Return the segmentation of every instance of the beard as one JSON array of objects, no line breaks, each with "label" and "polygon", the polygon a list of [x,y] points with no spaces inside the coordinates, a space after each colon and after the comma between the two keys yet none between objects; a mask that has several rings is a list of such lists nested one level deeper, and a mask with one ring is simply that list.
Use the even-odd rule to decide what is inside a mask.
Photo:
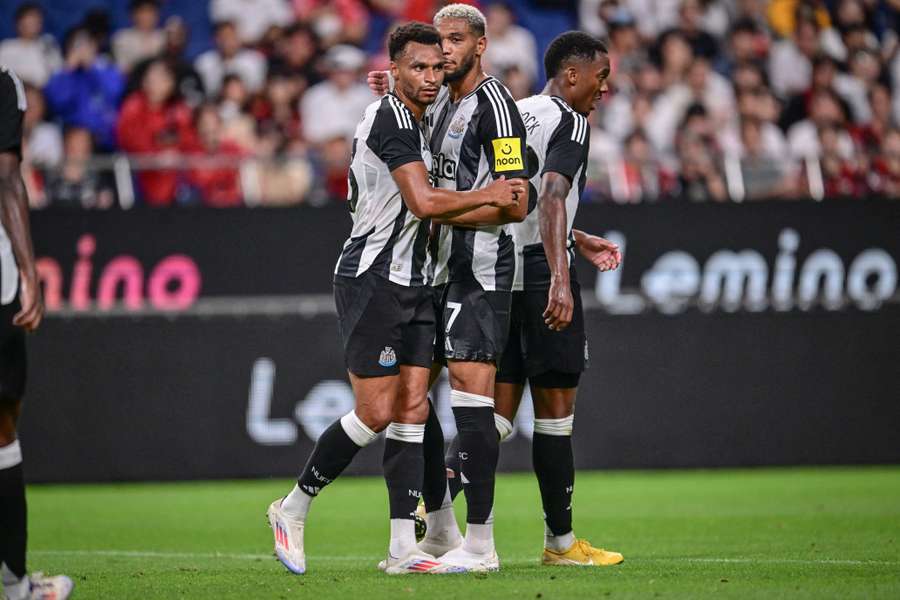
[{"label": "beard", "polygon": [[451,83],[462,79],[471,71],[474,66],[475,60],[475,56],[473,52],[460,63],[455,71],[445,71],[444,80],[445,83]]}]

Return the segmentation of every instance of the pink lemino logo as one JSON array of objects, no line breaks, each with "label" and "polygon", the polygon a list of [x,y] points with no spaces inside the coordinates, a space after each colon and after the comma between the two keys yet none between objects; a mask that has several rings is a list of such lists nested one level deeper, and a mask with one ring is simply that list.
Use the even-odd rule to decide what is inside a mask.
[{"label": "pink lemino logo", "polygon": [[[73,269],[67,308],[79,311],[88,311],[92,309],[109,310],[117,305],[117,295],[121,295],[121,305],[128,310],[141,310],[147,302],[152,308],[163,311],[179,311],[189,309],[200,295],[202,279],[198,265],[190,256],[175,254],[165,257],[156,264],[145,279],[144,268],[137,258],[126,254],[116,256],[105,265],[100,273],[96,289],[96,301],[90,297],[95,266],[92,259],[96,246],[96,238],[89,233],[79,237],[76,245],[77,259]],[[42,257],[35,262],[43,289],[46,308],[50,311],[64,309],[63,287],[64,281],[62,269],[56,258]]]}]

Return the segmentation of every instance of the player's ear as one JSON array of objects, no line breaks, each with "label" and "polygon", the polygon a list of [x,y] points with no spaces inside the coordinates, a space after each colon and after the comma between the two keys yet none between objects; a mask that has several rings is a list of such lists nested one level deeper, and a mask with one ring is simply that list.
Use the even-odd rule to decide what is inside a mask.
[{"label": "player's ear", "polygon": [[481,36],[476,43],[476,50],[475,52],[476,56],[481,57],[483,56],[486,50],[488,41],[486,36]]},{"label": "player's ear", "polygon": [[579,74],[578,69],[571,65],[565,68],[566,80],[571,86],[577,85]]},{"label": "player's ear", "polygon": [[397,81],[399,73],[399,67],[397,61],[391,61],[390,63],[389,70],[390,74],[394,81]]}]

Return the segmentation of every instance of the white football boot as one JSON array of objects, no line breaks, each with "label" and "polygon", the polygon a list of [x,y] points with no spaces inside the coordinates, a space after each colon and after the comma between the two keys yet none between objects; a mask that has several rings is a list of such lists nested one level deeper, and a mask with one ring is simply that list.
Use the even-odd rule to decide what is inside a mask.
[{"label": "white football boot", "polygon": [[461,568],[468,572],[482,572],[499,571],[500,567],[500,561],[495,549],[483,554],[475,554],[464,549],[464,544],[447,552],[440,558],[441,562],[452,568]]},{"label": "white football boot", "polygon": [[292,519],[285,515],[281,507],[283,498],[270,503],[267,513],[268,520],[274,536],[274,551],[279,561],[291,572],[298,575],[305,573],[306,567],[303,541],[304,529],[304,522]]},{"label": "white football boot", "polygon": [[392,557],[389,552],[388,558],[379,562],[378,568],[389,575],[422,574],[440,574],[463,573],[467,570],[457,566],[448,565],[437,559],[414,548],[405,556],[398,558]]},{"label": "white football boot", "polygon": [[31,590],[29,598],[32,600],[65,600],[69,597],[74,585],[71,579],[65,575],[47,576],[40,572],[37,572],[30,575]]}]

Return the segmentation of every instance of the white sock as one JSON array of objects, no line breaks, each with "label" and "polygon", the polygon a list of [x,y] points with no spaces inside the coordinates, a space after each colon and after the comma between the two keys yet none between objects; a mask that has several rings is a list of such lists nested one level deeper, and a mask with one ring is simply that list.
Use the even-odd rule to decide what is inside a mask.
[{"label": "white sock", "polygon": [[493,526],[493,519],[491,518],[487,524],[467,524],[463,549],[468,552],[481,555],[490,553],[494,551]]},{"label": "white sock", "polygon": [[552,533],[545,523],[544,547],[548,549],[557,552],[563,552],[571,548],[575,541],[574,533],[571,531],[565,534],[557,536]]},{"label": "white sock", "polygon": [[389,548],[390,556],[394,558],[401,558],[407,555],[416,548],[415,525],[415,521],[411,519],[390,519],[390,544]]},{"label": "white sock", "polygon": [[443,507],[436,511],[430,513],[426,513],[426,538],[430,540],[450,541],[460,539],[462,536],[458,526],[452,504],[448,507]]},{"label": "white sock", "polygon": [[287,516],[293,519],[301,521],[305,521],[312,501],[314,497],[309,495],[300,488],[298,484],[295,484],[294,488],[283,500],[281,505],[282,509]]},{"label": "white sock", "polygon": [[3,584],[5,596],[8,600],[27,600],[30,595],[30,581],[27,574],[20,579],[13,574],[7,567],[4,562],[0,567],[0,576]]}]

